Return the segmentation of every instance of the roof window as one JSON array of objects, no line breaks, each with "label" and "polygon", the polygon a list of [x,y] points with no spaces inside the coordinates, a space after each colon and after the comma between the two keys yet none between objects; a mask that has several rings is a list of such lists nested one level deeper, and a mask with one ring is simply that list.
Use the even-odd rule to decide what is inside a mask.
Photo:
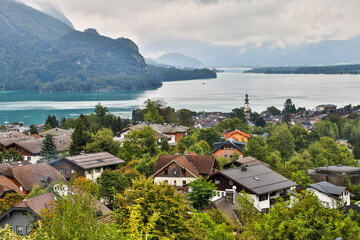
[{"label": "roof window", "polygon": [[261,180],[257,177],[253,177],[254,180],[259,181]]}]

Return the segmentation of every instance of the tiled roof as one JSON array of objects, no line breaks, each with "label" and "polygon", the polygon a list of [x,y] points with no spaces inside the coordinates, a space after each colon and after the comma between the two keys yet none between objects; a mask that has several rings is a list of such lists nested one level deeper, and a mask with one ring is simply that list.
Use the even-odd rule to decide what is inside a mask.
[{"label": "tiled roof", "polygon": [[250,156],[244,158],[240,158],[237,160],[236,161],[244,165],[249,165],[247,166],[261,164],[267,167],[271,167],[270,166],[269,164],[255,158]]},{"label": "tiled roof", "polygon": [[40,136],[44,136],[48,134],[50,135],[57,136],[71,135],[73,131],[74,130],[69,130],[58,128],[55,128],[39,133]]},{"label": "tiled roof", "polygon": [[12,191],[11,190],[22,196],[25,196],[25,194],[16,186],[14,182],[13,182],[8,178],[2,175],[0,175],[0,196],[1,198],[3,194],[8,191]]},{"label": "tiled roof", "polygon": [[40,154],[41,148],[41,144],[42,140],[41,139],[37,139],[37,140],[24,141],[13,143],[16,145],[28,151],[34,155]]},{"label": "tiled roof", "polygon": [[17,131],[11,131],[9,132],[0,132],[0,139],[14,138],[27,137],[29,136],[25,134]]},{"label": "tiled roof", "polygon": [[256,165],[249,166],[244,169],[242,167],[227,169],[220,171],[215,172],[210,175],[214,176],[218,174],[222,175],[248,190],[258,195],[275,191],[289,188],[296,185],[296,183],[292,181],[270,169],[260,164]]},{"label": "tiled roof", "polygon": [[189,130],[190,128],[188,127],[176,124],[162,124],[164,125],[159,124],[144,122],[143,122],[136,125],[129,127],[130,130],[139,130],[144,127],[149,126],[156,131],[161,133],[163,134],[176,133],[181,132],[185,132]]},{"label": "tiled roof", "polygon": [[243,148],[246,144],[247,143],[236,141],[235,139],[231,138],[227,139],[229,140],[219,142],[215,142],[213,145],[214,148],[212,152],[210,153],[212,154],[214,153],[222,147],[226,145],[230,145],[234,147],[240,151],[243,152]]},{"label": "tiled roof", "polygon": [[25,161],[16,161],[4,163],[0,163],[0,174],[2,174],[2,173],[7,171],[7,170],[17,166],[28,165],[29,165],[32,163],[28,161],[23,160]]},{"label": "tiled roof", "polygon": [[248,138],[250,138],[250,135],[237,129],[234,130],[225,134],[224,137],[226,138],[233,137],[231,136],[237,133]]},{"label": "tiled roof", "polygon": [[102,152],[98,153],[82,154],[75,156],[65,157],[65,159],[82,168],[85,169],[97,168],[98,167],[107,166],[125,163],[125,161],[117,157],[116,157],[111,154],[107,152]]},{"label": "tiled roof", "polygon": [[[208,175],[212,173],[214,165],[215,165],[216,158],[214,156],[210,156],[190,155],[185,155],[184,157],[189,161],[196,170],[198,174],[204,175]],[[178,155],[160,155],[158,159],[154,169],[154,174],[174,159],[178,158],[180,156]]]},{"label": "tiled roof", "polygon": [[31,198],[25,199],[14,206],[14,208],[28,208],[30,209],[39,215],[41,214],[41,210],[46,208],[50,210],[52,207],[52,205],[50,203],[53,201],[55,201],[56,194],[54,192],[51,192],[36,196]]},{"label": "tiled roof", "polygon": [[303,188],[312,188],[317,190],[320,192],[337,197],[347,188],[343,186],[337,186],[325,181],[324,181],[322,182],[311,184]]},{"label": "tiled roof", "polygon": [[26,191],[30,191],[35,184],[42,186],[46,183],[51,182],[55,182],[61,179],[64,180],[57,170],[48,164],[46,163],[42,163],[38,164],[25,165],[12,168],[3,173],[5,176],[14,178],[23,186]]},{"label": "tiled roof", "polygon": [[0,139],[0,144],[5,147],[9,146],[14,143],[17,142],[28,140],[34,140],[37,138],[30,136],[24,136],[26,137],[13,138],[15,137],[10,138],[6,138]]},{"label": "tiled roof", "polygon": [[67,150],[72,142],[71,136],[69,135],[65,135],[63,136],[55,136],[53,137],[55,145],[56,145],[57,149],[59,152]]}]

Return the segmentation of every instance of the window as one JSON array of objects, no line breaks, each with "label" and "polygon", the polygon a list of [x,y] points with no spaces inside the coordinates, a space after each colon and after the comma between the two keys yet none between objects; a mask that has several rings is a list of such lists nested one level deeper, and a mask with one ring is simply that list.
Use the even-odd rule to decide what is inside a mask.
[{"label": "window", "polygon": [[261,194],[263,195],[259,195],[259,201],[263,201],[268,200],[268,194]]},{"label": "window", "polygon": [[29,235],[32,229],[32,226],[26,226],[26,235]]},{"label": "window", "polygon": [[221,149],[224,150],[224,147],[222,145]]},{"label": "window", "polygon": [[176,186],[176,180],[174,180],[174,186]]},{"label": "window", "polygon": [[183,180],[182,182],[183,186],[186,186],[187,183],[186,180]]},{"label": "window", "polygon": [[97,173],[101,172],[101,168],[96,168],[95,171]]},{"label": "window", "polygon": [[21,235],[23,235],[23,226],[17,225],[16,228],[16,234]]},{"label": "window", "polygon": [[9,226],[11,231],[12,229],[13,231],[13,226],[12,225]]},{"label": "window", "polygon": [[87,174],[91,174],[92,173],[92,169],[88,169],[87,172]]},{"label": "window", "polygon": [[164,175],[168,175],[168,169],[165,169],[164,171]]},{"label": "window", "polygon": [[215,179],[215,184],[220,184],[220,180],[219,179]]},{"label": "window", "polygon": [[230,186],[234,185],[232,180],[229,180],[229,185],[232,185]]},{"label": "window", "polygon": [[185,176],[186,176],[186,169],[182,169],[182,175]]},{"label": "window", "polygon": [[223,156],[226,158],[229,156],[225,155]]},{"label": "window", "polygon": [[276,195],[276,190],[275,192],[271,192],[270,194],[270,198],[271,197]]},{"label": "window", "polygon": [[66,170],[67,175],[70,171],[70,169],[66,169]]},{"label": "window", "polygon": [[64,173],[64,168],[61,168],[60,171],[60,173]]},{"label": "window", "polygon": [[27,160],[30,161],[31,161],[31,157],[27,157]]},{"label": "window", "polygon": [[20,190],[23,191],[23,187],[21,186],[20,185]]},{"label": "window", "polygon": [[72,174],[76,173],[75,172],[75,170],[71,169],[70,172]]},{"label": "window", "polygon": [[228,150],[228,146],[225,146],[225,150]]}]

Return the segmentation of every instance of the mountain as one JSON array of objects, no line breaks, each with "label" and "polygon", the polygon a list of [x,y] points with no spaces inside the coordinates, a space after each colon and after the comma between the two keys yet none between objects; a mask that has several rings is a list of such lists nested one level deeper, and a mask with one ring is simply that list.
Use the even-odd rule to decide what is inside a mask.
[{"label": "mountain", "polygon": [[49,4],[42,4],[41,7],[41,11],[55,18],[64,23],[70,27],[75,30],[74,26],[73,25],[69,19],[57,8]]},{"label": "mountain", "polygon": [[191,58],[184,55],[180,53],[167,53],[157,58],[156,61],[157,63],[169,65],[177,67],[190,68],[200,68],[204,67],[204,64],[200,61],[194,58]]},{"label": "mountain", "polygon": [[202,62],[207,66],[214,67],[242,67],[265,66],[298,66],[321,65],[353,64],[360,63],[360,37],[347,40],[326,40],[316,43],[308,44],[304,44],[300,46],[294,46],[278,47],[272,42],[266,42],[260,45],[249,44],[242,46],[226,46],[216,45],[209,43],[190,40],[185,40],[179,39],[157,42],[146,45],[142,47],[141,52],[145,55],[152,55],[163,51],[168,52],[179,52],[186,55],[190,55]]},{"label": "mountain", "polygon": [[124,89],[142,89],[159,87],[163,84],[149,75],[146,64],[135,43],[126,38],[113,39],[99,35],[96,30],[90,29],[83,32],[76,31],[66,24],[46,14],[20,3],[10,0],[0,0],[0,85],[2,89],[11,90],[69,91],[119,90]]}]

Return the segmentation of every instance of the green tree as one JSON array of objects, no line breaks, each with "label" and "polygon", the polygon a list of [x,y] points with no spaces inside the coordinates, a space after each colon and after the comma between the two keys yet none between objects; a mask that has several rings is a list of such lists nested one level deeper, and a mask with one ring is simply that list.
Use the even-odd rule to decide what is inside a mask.
[{"label": "green tree", "polygon": [[108,108],[101,105],[101,103],[99,103],[95,106],[95,110],[94,111],[96,115],[99,119],[102,119],[108,112]]},{"label": "green tree", "polygon": [[87,239],[91,240],[104,239],[119,239],[120,236],[112,224],[105,224],[99,221],[99,214],[101,211],[99,203],[96,200],[90,193],[78,191],[63,197],[57,196],[54,202],[50,203],[51,211],[42,211],[41,220],[34,225],[38,228],[37,229],[32,236],[36,239],[52,239],[56,240],[71,239],[76,239],[83,240]]},{"label": "green tree", "polygon": [[242,108],[236,108],[232,109],[231,116],[231,118],[236,118],[240,119],[244,122],[246,122],[244,110],[244,107],[240,107]]},{"label": "green tree", "polygon": [[165,123],[164,122],[164,118],[160,115],[157,103],[155,102],[157,101],[151,101],[149,98],[145,103],[144,115],[144,119],[145,121],[161,124]]},{"label": "green tree", "polygon": [[115,171],[105,170],[97,180],[97,183],[99,187],[99,197],[106,200],[106,201],[110,203],[114,202],[116,194],[121,193],[127,188],[131,186],[131,179],[126,176],[124,171],[116,170]]},{"label": "green tree", "polygon": [[141,109],[133,109],[132,112],[132,119],[134,122],[143,121],[144,121],[144,111]]},{"label": "green tree", "polygon": [[113,133],[110,129],[104,128],[100,130],[95,134],[92,134],[91,138],[91,142],[87,143],[85,147],[84,148],[85,152],[89,153],[104,152],[108,152],[114,155],[118,153],[120,147],[120,143],[118,141],[114,141],[113,138]]},{"label": "green tree", "polygon": [[275,239],[279,240],[292,239],[296,240],[305,239],[335,239],[340,236],[344,239],[359,239],[360,228],[356,222],[352,220],[353,212],[346,216],[345,216],[336,209],[330,209],[323,206],[316,196],[308,192],[292,201],[284,202],[279,200],[267,215],[258,215],[261,217],[256,221],[252,222],[250,226],[246,227],[245,231],[241,235],[243,239]]},{"label": "green tree", "polygon": [[38,134],[38,130],[36,126],[37,125],[32,124],[31,126],[30,124],[30,134]]},{"label": "green tree", "polygon": [[170,147],[169,143],[167,139],[163,139],[161,143],[161,151],[164,152],[168,152],[170,151]]},{"label": "green tree", "polygon": [[240,222],[241,227],[242,229],[247,226],[251,224],[252,222],[257,220],[258,216],[257,215],[257,210],[255,207],[255,202],[254,198],[244,191],[242,191],[239,195],[236,200],[236,204],[235,204],[237,212],[237,216]]},{"label": "green tree", "polygon": [[3,162],[23,161],[24,159],[23,155],[19,153],[13,148],[9,149],[11,150],[4,150],[1,152],[0,153],[0,163]]},{"label": "green tree", "polygon": [[221,138],[222,135],[214,129],[212,128],[208,128],[206,129],[199,129],[197,132],[197,140],[199,141],[203,140],[207,142],[209,145],[210,146],[214,146],[212,145],[216,142],[220,142]]},{"label": "green tree", "polygon": [[313,183],[313,181],[309,176],[305,170],[299,170],[297,171],[292,173],[291,176],[291,180],[297,183],[299,187],[300,186],[305,186]]},{"label": "green tree", "polygon": [[59,158],[59,154],[56,146],[52,135],[47,134],[42,142],[41,147],[40,156],[40,160],[39,158],[38,162],[45,162],[49,163],[49,162],[57,160]]},{"label": "green tree", "polygon": [[356,140],[356,141],[353,148],[353,154],[355,159],[360,159],[360,134],[358,134]]},{"label": "green tree", "polygon": [[244,151],[244,155],[247,156],[251,156],[258,159],[262,161],[269,162],[267,161],[268,155],[268,150],[266,144],[266,142],[264,138],[259,136],[256,136],[249,139],[248,142],[245,147]]},{"label": "green tree", "polygon": [[231,226],[226,224],[225,222],[217,223],[211,219],[211,217],[206,213],[197,213],[195,214],[196,218],[201,220],[201,225],[204,226],[203,231],[203,239],[216,240],[234,240],[236,239],[233,233],[233,230]]},{"label": "green tree", "polygon": [[290,98],[286,100],[284,104],[284,107],[283,112],[290,113],[296,113],[296,109],[295,104],[293,104],[291,99]]},{"label": "green tree", "polygon": [[226,120],[218,124],[214,127],[215,130],[219,132],[224,132],[222,131],[227,130],[231,131],[236,129],[240,130],[244,132],[249,132],[249,126],[240,119],[238,118],[229,118],[231,119],[226,119]]},{"label": "green tree", "polygon": [[270,137],[267,141],[268,144],[271,151],[279,151],[283,160],[284,161],[288,160],[293,153],[294,153],[295,147],[294,139],[287,125],[284,124],[277,127],[272,133]]},{"label": "green tree", "polygon": [[197,210],[200,211],[204,208],[211,202],[211,198],[212,198],[216,189],[215,184],[208,180],[208,178],[204,178],[200,177],[199,179],[192,181],[188,184],[191,190],[187,193],[187,197],[192,207]]},{"label": "green tree", "polygon": [[14,205],[18,203],[24,199],[25,198],[19,195],[20,194],[12,193],[7,193],[4,198],[0,199],[0,214],[2,214],[11,209]]},{"label": "green tree", "polygon": [[87,141],[87,137],[85,131],[85,125],[83,120],[81,119],[83,118],[78,118],[76,121],[75,129],[72,135],[72,142],[70,145],[69,149],[69,153],[71,156],[80,154],[83,150],[86,145]]},{"label": "green tree", "polygon": [[150,157],[156,155],[158,151],[158,146],[156,141],[155,132],[151,127],[145,127],[137,131],[135,130],[130,131],[129,133],[125,135],[124,139],[118,153],[119,157],[127,161],[129,161],[133,159],[140,158],[145,154],[150,154]]},{"label": "green tree", "polygon": [[178,123],[181,125],[189,127],[194,127],[194,122],[193,115],[191,111],[187,109],[180,109],[177,113]]},{"label": "green tree", "polygon": [[269,107],[266,109],[266,112],[274,116],[275,115],[281,115],[281,111],[275,107],[273,106]]},{"label": "green tree", "polygon": [[300,151],[307,148],[308,147],[308,143],[306,140],[308,134],[307,131],[301,126],[295,125],[290,128],[290,131],[294,139],[295,149],[295,151]]}]

